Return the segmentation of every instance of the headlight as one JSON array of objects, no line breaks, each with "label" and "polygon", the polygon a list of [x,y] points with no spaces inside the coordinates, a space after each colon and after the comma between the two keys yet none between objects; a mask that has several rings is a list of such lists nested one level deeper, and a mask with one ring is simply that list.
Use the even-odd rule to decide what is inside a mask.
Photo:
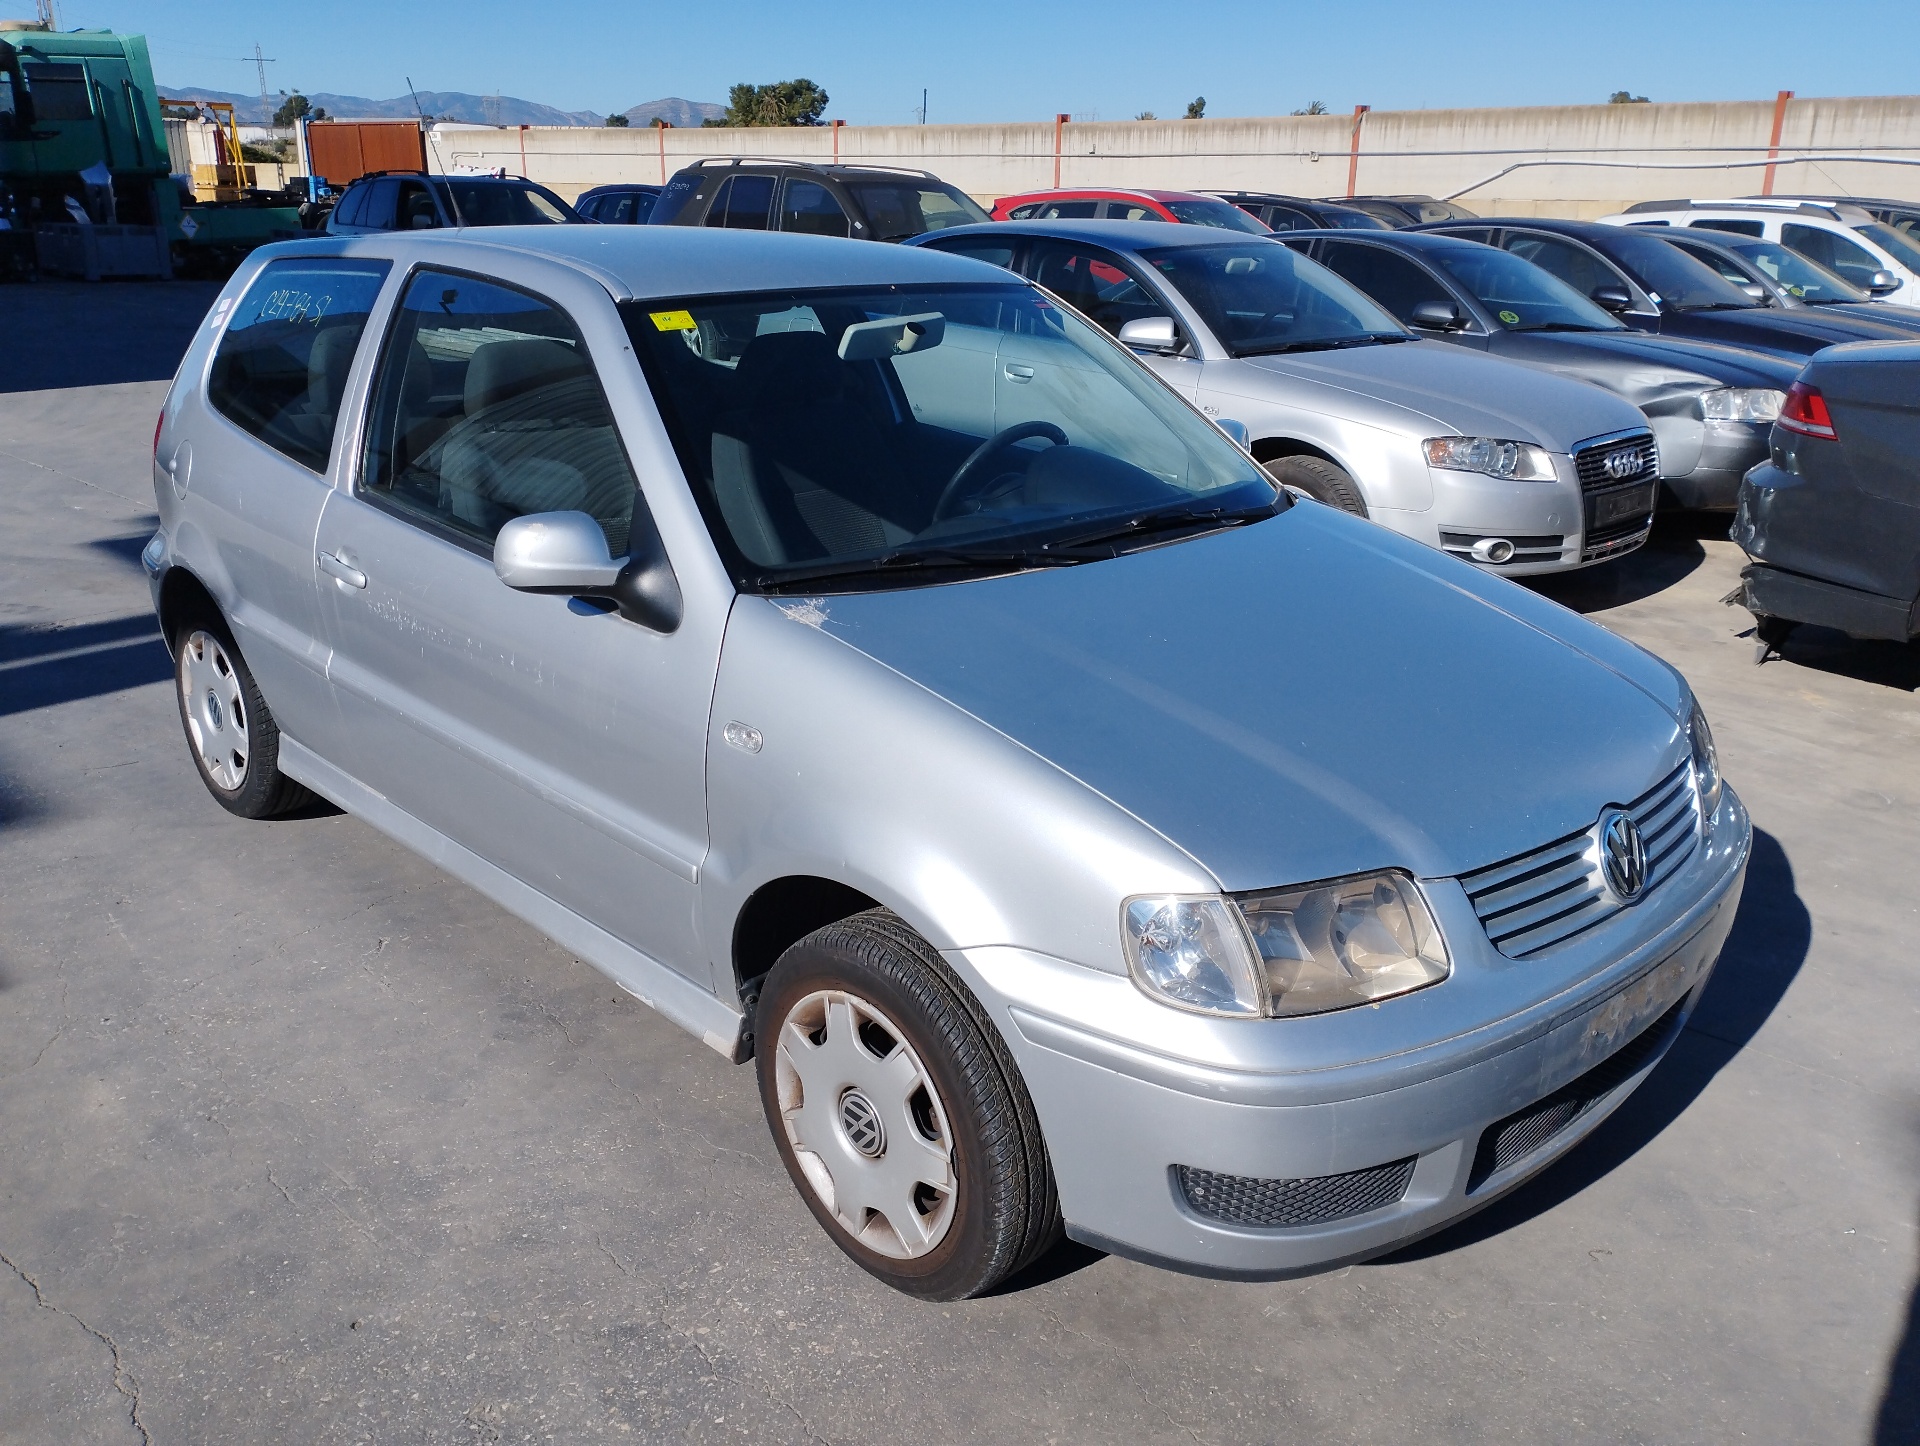
[{"label": "headlight", "polygon": [[1705,716],[1696,699],[1693,705],[1687,728],[1695,779],[1704,818],[1710,818],[1717,808],[1724,787],[1717,758],[1717,750]]},{"label": "headlight", "polygon": [[1442,437],[1425,440],[1423,444],[1426,459],[1430,467],[1480,473],[1509,480],[1554,481],[1556,476],[1550,453],[1541,448],[1530,444],[1486,438]]},{"label": "headlight", "polygon": [[1720,388],[1704,393],[1701,397],[1703,416],[1707,421],[1770,423],[1777,419],[1786,394],[1780,390],[1753,388]]},{"label": "headlight", "polygon": [[1123,910],[1125,949],[1134,979],[1147,993],[1177,1007],[1222,1015],[1283,1017],[1318,1013],[1376,1001],[1439,982],[1451,971],[1443,939],[1422,895],[1408,875],[1385,871],[1317,885],[1234,896],[1142,896],[1128,900]]},{"label": "headlight", "polygon": [[1178,1007],[1208,1013],[1253,1016],[1264,1013],[1265,999],[1258,960],[1239,916],[1230,901],[1218,895],[1198,896],[1161,895],[1130,898],[1123,907],[1123,937],[1129,966],[1136,981],[1146,992]]}]

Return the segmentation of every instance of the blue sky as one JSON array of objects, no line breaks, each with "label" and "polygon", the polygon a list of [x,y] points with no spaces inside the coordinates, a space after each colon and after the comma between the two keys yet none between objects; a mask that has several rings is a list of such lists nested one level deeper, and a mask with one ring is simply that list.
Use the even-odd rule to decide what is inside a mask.
[{"label": "blue sky", "polygon": [[1438,4],[1399,0],[1202,0],[1041,5],[1028,0],[950,0],[935,5],[865,0],[679,0],[678,4],[553,0],[538,6],[495,0],[393,4],[393,0],[310,0],[302,5],[225,0],[57,0],[62,27],[103,27],[148,34],[160,83],[252,92],[256,70],[239,59],[258,41],[278,63],[268,67],[270,86],[385,98],[404,93],[408,74],[421,89],[510,94],[572,110],[609,111],[666,95],[723,102],[730,83],[808,76],[832,95],[829,114],[857,125],[911,122],[925,86],[932,121],[1044,120],[1059,111],[1102,119],[1180,115],[1193,96],[1205,95],[1210,115],[1279,115],[1316,99],[1340,113],[1363,101],[1378,109],[1598,102],[1622,87],[1658,100],[1769,99],[1783,87],[1805,96],[1900,94],[1920,87],[1920,38],[1911,1],[1699,0]]}]

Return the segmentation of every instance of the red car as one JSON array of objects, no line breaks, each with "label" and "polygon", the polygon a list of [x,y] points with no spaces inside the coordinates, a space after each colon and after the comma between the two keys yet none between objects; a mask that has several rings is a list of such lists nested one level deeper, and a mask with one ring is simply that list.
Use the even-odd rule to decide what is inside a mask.
[{"label": "red car", "polygon": [[1207,225],[1229,230],[1265,234],[1271,229],[1248,213],[1218,197],[1178,191],[1113,188],[1063,188],[1017,194],[1001,198],[992,209],[993,220],[1101,219],[1142,220]]}]

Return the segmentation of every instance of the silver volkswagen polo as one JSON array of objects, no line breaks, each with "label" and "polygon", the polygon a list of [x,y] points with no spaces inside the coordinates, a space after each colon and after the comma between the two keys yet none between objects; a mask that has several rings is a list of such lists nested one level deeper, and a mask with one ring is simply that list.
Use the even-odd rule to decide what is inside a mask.
[{"label": "silver volkswagen polo", "polygon": [[987,1291],[1067,1234],[1103,1249],[1197,1273],[1269,1279],[1381,1253],[1492,1201],[1575,1145],[1641,1081],[1673,1041],[1729,933],[1751,833],[1686,682],[1656,658],[1512,584],[1270,483],[1253,459],[1098,329],[1007,272],[962,258],[827,239],[652,228],[559,228],[309,241],[259,250],[225,288],[186,356],[157,426],[153,474],[162,527],[144,553],[192,756],[216,801],[258,819],[322,794],[530,921],[731,1060],[754,1059],[771,1135],[808,1209],[850,1258],[898,1289],[941,1300]]}]

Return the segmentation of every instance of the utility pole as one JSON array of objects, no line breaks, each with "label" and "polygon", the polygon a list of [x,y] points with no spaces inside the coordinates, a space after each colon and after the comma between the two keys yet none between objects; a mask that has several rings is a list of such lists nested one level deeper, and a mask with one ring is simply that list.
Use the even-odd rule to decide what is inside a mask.
[{"label": "utility pole", "polygon": [[[265,67],[269,63],[278,63],[275,58],[265,57],[261,46],[257,41],[252,56],[241,59],[251,59],[256,63],[263,113],[262,124],[271,125],[274,109],[271,102]],[[42,3],[50,6],[52,0],[42,0]]]},{"label": "utility pole", "polygon": [[928,93],[926,88],[923,88],[923,96],[922,105],[920,108],[919,123],[924,126],[927,122],[927,99]]},{"label": "utility pole", "polygon": [[57,30],[58,25],[54,7],[54,0],[37,0],[37,19],[48,31]]}]

